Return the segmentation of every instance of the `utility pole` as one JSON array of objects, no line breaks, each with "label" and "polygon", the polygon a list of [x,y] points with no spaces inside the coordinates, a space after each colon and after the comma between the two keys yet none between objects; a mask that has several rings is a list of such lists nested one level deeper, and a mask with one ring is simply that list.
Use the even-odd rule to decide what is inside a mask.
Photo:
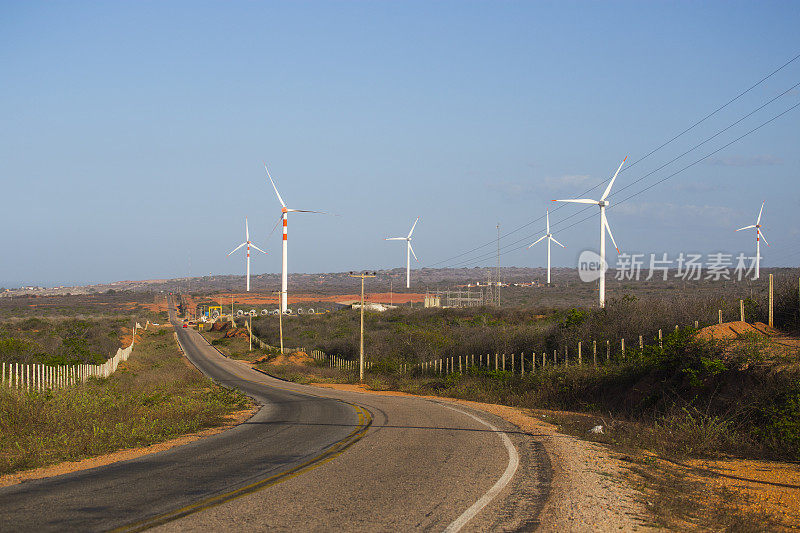
[{"label": "utility pole", "polygon": [[376,277],[376,273],[371,273],[367,272],[359,274],[355,274],[354,272],[350,272],[350,277],[357,278],[361,278],[361,297],[360,320],[360,351],[359,364],[360,382],[363,383],[364,375],[364,282],[365,278],[369,278]]},{"label": "utility pole", "polygon": [[500,305],[500,225],[498,221],[497,226],[497,271],[496,276],[497,280],[496,301],[498,308]]},{"label": "utility pole", "polygon": [[283,355],[284,351],[283,337],[282,324],[282,315],[283,313],[280,307],[282,301],[282,297],[283,291],[273,291],[273,294],[279,296],[278,301],[279,299],[279,308],[278,312],[279,318],[279,325],[280,345],[281,355]]}]

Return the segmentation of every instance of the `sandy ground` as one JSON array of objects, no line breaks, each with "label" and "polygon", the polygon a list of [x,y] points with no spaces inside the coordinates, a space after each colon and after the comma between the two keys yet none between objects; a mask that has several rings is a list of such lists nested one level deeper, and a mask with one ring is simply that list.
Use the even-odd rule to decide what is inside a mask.
[{"label": "sandy ground", "polygon": [[764,512],[776,518],[788,529],[800,529],[800,464],[757,460],[722,459],[720,460],[691,460],[675,465],[684,469],[689,476],[718,488],[724,487],[743,496],[746,501],[746,509],[757,512]]},{"label": "sandy ground", "polygon": [[16,484],[26,481],[50,477],[107,465],[113,463],[127,460],[162,451],[220,433],[242,423],[255,414],[260,406],[253,407],[230,414],[225,424],[215,428],[211,428],[145,447],[126,449],[100,456],[89,458],[79,461],[72,461],[4,475],[0,477],[0,487]]},{"label": "sandy ground", "polygon": [[[559,433],[555,426],[530,415],[521,409],[499,405],[429,396],[421,397],[457,403],[483,410],[506,419],[524,431],[535,435],[545,446],[553,467],[553,478],[550,496],[540,516],[542,526],[539,531],[582,532],[607,531],[647,531],[656,529],[648,526],[649,514],[642,500],[642,495],[624,482],[626,466],[619,455],[604,446]],[[313,385],[327,388],[385,395],[414,396],[406,393],[393,391],[375,391],[358,385],[322,383]]]}]

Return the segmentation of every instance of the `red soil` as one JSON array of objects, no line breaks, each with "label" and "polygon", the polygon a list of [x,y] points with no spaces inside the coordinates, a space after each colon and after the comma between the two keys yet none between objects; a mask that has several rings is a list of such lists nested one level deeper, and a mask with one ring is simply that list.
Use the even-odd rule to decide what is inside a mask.
[{"label": "red soil", "polygon": [[[224,308],[231,305],[231,297],[237,305],[278,305],[277,296],[269,294],[239,293],[216,295],[212,297]],[[360,301],[360,294],[327,295],[299,294],[294,295],[290,294],[288,298],[289,305],[306,302],[334,302],[338,303],[345,302],[349,303]],[[424,301],[424,294],[420,293],[365,293],[366,302],[381,303],[390,303],[399,304],[412,302],[416,303]]]}]

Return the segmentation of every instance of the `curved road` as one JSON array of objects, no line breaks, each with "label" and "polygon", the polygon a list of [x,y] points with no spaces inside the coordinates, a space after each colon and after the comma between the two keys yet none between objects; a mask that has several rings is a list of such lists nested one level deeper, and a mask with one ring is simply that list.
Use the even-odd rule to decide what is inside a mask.
[{"label": "curved road", "polygon": [[221,434],[162,452],[98,468],[0,488],[0,531],[107,530],[135,531],[153,528],[165,531],[233,530],[327,531],[447,530],[451,531],[532,530],[538,527],[538,515],[549,491],[550,467],[542,447],[535,439],[498,417],[448,402],[321,389],[277,380],[220,355],[194,330],[175,327],[185,353],[195,366],[219,383],[242,390],[264,406],[249,421]]}]

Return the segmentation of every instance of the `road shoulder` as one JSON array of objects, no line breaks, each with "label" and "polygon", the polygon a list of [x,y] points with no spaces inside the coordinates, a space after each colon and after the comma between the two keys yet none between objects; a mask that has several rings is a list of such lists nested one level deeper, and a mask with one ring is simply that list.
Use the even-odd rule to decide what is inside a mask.
[{"label": "road shoulder", "polygon": [[526,410],[507,406],[433,396],[419,396],[397,391],[375,391],[359,385],[323,383],[311,385],[339,390],[369,394],[425,398],[444,403],[449,402],[481,410],[502,418],[509,422],[542,444],[550,460],[552,471],[552,478],[549,496],[539,516],[540,531],[606,531],[610,530],[639,531],[654,530],[642,494],[628,484],[626,473],[628,467],[622,455],[601,444],[586,441],[558,432],[556,426],[538,418]]},{"label": "road shoulder", "polygon": [[252,407],[229,414],[223,425],[188,434],[166,441],[144,447],[125,449],[103,455],[88,458],[78,461],[69,461],[43,467],[6,474],[0,477],[0,488],[26,482],[86,470],[136,458],[164,451],[215,435],[232,428],[247,421],[262,407],[254,404]]}]

